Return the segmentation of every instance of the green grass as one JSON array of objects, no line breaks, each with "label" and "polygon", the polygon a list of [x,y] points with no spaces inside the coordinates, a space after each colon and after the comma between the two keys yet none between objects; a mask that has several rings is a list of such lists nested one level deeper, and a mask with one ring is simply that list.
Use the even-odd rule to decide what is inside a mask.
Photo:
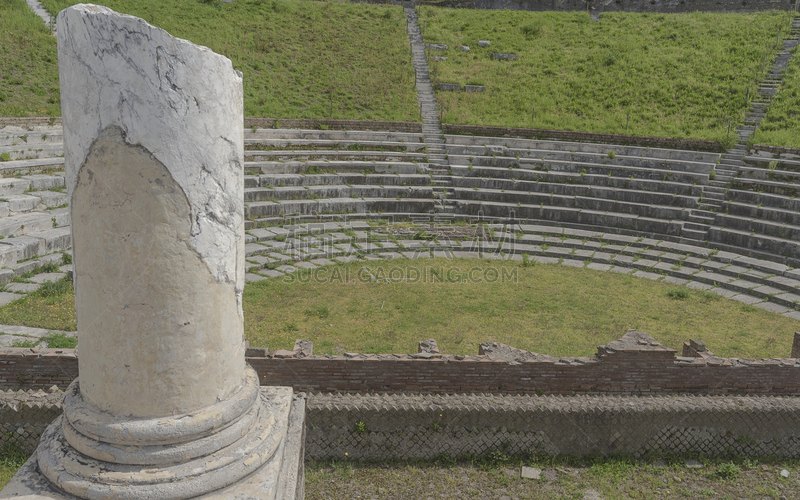
[{"label": "green grass", "polygon": [[[305,487],[307,500],[335,498],[389,498],[405,500],[429,497],[432,488],[438,487],[436,498],[458,500],[475,498],[564,499],[602,498],[607,499],[694,499],[707,497],[728,500],[743,498],[797,498],[800,493],[800,483],[797,479],[800,469],[797,460],[752,459],[740,457],[729,460],[703,458],[704,468],[688,470],[681,459],[673,458],[663,467],[637,462],[626,457],[606,458],[545,457],[526,459],[499,456],[493,461],[491,456],[483,459],[454,460],[446,456],[434,463],[408,461],[398,462],[363,463],[344,460],[310,461],[305,468]],[[540,468],[543,472],[541,480],[520,479],[520,469],[522,465]],[[740,469],[736,479],[715,471]],[[790,471],[790,478],[779,477],[782,469]],[[594,490],[596,495],[589,495],[588,490]]]},{"label": "green grass", "polygon": [[0,450],[0,491],[4,487],[22,465],[28,457],[15,445],[6,443]]},{"label": "green grass", "polygon": [[[238,0],[234,2],[205,4],[195,0],[108,0],[103,4],[115,10],[140,17],[178,37],[188,39],[227,56],[244,75],[244,116],[288,118],[318,118],[420,121],[403,11],[399,7],[327,2],[306,2],[287,0]],[[42,114],[40,108],[22,100],[10,99],[6,108],[0,108],[0,115]],[[54,55],[53,61],[39,65],[47,68],[46,76],[25,76],[45,88],[58,87]],[[69,0],[48,0],[44,5],[53,13],[78,2]],[[10,10],[27,12],[24,17],[31,17],[22,0],[13,0]],[[17,29],[0,16],[0,29],[5,33]],[[59,115],[58,109],[48,109],[49,114]],[[38,46],[29,50],[40,57]],[[42,20],[38,20],[42,33],[46,33]],[[51,39],[52,51],[55,55],[55,41]]]},{"label": "green grass", "polygon": [[[243,302],[246,338],[255,346],[267,346],[271,349],[291,349],[296,338],[311,339],[317,354],[352,352],[417,352],[417,341],[434,337],[445,354],[477,354],[480,341],[499,341],[518,348],[558,356],[593,356],[597,346],[620,338],[629,327],[650,333],[661,343],[678,351],[688,338],[702,339],[716,355],[746,358],[789,357],[793,333],[797,328],[797,321],[709,293],[625,275],[554,265],[527,265],[515,262],[456,259],[415,259],[406,261],[358,263],[327,267],[314,280],[308,272],[246,285]],[[20,324],[58,330],[76,330],[72,285],[67,280],[52,293],[38,292],[0,308],[0,324]],[[382,278],[402,275],[420,279],[388,282]],[[468,279],[479,276],[480,282]]]},{"label": "green grass", "polygon": [[[74,291],[71,280],[65,277],[58,281],[51,283],[46,283],[35,292],[12,302],[0,308],[0,324],[12,324],[40,328],[73,331],[77,329],[75,314]],[[59,343],[56,347],[62,347],[63,343]],[[60,342],[60,338],[53,341]]]},{"label": "green grass", "polygon": [[777,94],[753,139],[753,143],[800,148],[800,57],[796,48],[781,84],[781,91]]},{"label": "green grass", "polygon": [[[587,13],[530,12],[440,9],[424,6],[422,18],[427,22],[424,41],[449,44],[446,61],[430,63],[438,82],[486,84],[486,93],[436,92],[444,106],[444,123],[510,126],[616,133],[625,133],[626,117],[630,114],[629,134],[717,140],[726,140],[728,121],[741,122],[745,113],[747,87],[752,85],[751,94],[762,75],[764,57],[774,55],[778,30],[787,35],[790,21],[789,13],[766,12],[755,14],[658,14],[604,13],[599,23],[591,21]],[[492,52],[519,54],[519,59],[513,62],[492,60]],[[491,40],[489,48],[478,48],[478,40]],[[468,53],[457,49],[461,44],[471,46]]]},{"label": "green grass", "polygon": [[56,41],[42,20],[29,9],[24,0],[0,0],[0,116],[60,116],[60,97],[58,83]]},{"label": "green grass", "polygon": [[[796,321],[712,294],[629,276],[551,265],[523,266],[519,263],[471,260],[419,259],[386,263],[360,263],[324,269],[323,281],[277,278],[247,285],[244,295],[245,336],[254,345],[290,349],[297,338],[313,340],[316,354],[349,352],[416,352],[418,340],[435,337],[443,353],[476,354],[480,342],[492,340],[527,350],[559,356],[593,355],[597,346],[621,337],[629,327],[648,332],[667,347],[680,350],[683,342],[691,338],[703,339],[716,355],[743,357],[787,357],[791,350],[792,333],[797,329]],[[377,283],[360,280],[368,274],[358,271],[365,266],[377,277],[388,276],[391,269],[418,269],[437,282],[407,282]],[[492,269],[509,276],[516,271],[518,282],[466,283],[458,279],[475,267],[489,278]],[[435,270],[446,282],[442,282],[433,276]],[[324,316],[311,313],[326,310]]]}]

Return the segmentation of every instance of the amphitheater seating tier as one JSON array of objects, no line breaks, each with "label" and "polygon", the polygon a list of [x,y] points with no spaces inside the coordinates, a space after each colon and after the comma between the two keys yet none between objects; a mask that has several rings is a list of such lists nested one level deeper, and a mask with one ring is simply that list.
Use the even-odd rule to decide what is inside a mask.
[{"label": "amphitheater seating tier", "polygon": [[[522,259],[610,270],[707,290],[799,318],[797,307],[800,279],[798,247],[800,202],[793,198],[796,160],[759,155],[723,160],[725,169],[736,171],[730,183],[711,182],[708,175],[719,166],[721,154],[625,146],[524,139],[448,136],[444,145],[449,171],[428,163],[422,135],[388,132],[245,129],[245,180],[247,279],[252,281],[329,263],[368,259],[433,256]],[[0,150],[23,147],[41,157],[0,162],[0,237],[0,260],[8,272],[0,272],[0,281],[58,257],[70,248],[69,215],[64,184],[60,129],[14,130],[0,129]],[[387,227],[423,227],[435,219],[437,226],[470,227],[469,223],[488,222],[493,235],[483,239],[415,239],[414,234],[387,235]]]}]

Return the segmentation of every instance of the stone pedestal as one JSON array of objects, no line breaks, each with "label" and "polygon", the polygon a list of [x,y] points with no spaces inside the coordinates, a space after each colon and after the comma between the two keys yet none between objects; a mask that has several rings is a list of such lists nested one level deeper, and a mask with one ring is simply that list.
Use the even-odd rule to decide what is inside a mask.
[{"label": "stone pedestal", "polygon": [[62,11],[57,17],[66,176],[71,202],[76,299],[80,351],[79,378],[68,388],[63,414],[45,432],[36,453],[4,489],[0,497],[154,499],[213,498],[302,498],[304,401],[293,396],[291,388],[261,388],[256,374],[245,362],[241,298],[244,284],[244,243],[242,78],[228,59],[151,26],[140,19],[116,13],[104,7],[80,4]]}]

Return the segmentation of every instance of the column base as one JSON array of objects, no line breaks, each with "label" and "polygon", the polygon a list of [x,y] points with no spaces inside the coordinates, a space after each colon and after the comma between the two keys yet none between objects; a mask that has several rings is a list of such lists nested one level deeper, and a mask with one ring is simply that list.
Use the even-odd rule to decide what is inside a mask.
[{"label": "column base", "polygon": [[[154,500],[192,498],[207,500],[235,499],[240,500],[300,500],[304,498],[304,451],[305,429],[305,399],[294,397],[290,387],[260,387],[261,396],[273,402],[272,407],[276,409],[274,430],[281,434],[281,442],[271,459],[254,472],[235,483],[219,489],[210,488],[208,492],[195,496],[182,494],[179,481],[163,483],[163,494],[147,495]],[[39,450],[48,445],[43,440],[36,452],[23,466],[0,493],[0,499],[11,498],[31,500],[76,500],[83,498],[65,492],[52,483],[40,471],[38,457]],[[148,470],[157,479],[159,472],[159,467],[153,467]],[[85,492],[93,498],[105,498],[91,493],[93,487],[89,486]],[[51,426],[61,425],[61,416]],[[112,491],[108,498],[118,498]],[[44,436],[53,435],[47,431]]]}]

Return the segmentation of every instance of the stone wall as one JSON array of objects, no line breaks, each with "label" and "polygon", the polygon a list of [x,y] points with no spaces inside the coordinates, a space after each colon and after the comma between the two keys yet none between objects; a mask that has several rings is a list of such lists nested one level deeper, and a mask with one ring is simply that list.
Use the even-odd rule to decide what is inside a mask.
[{"label": "stone wall", "polygon": [[772,153],[776,155],[800,155],[800,148],[785,147],[764,145],[754,145],[749,149],[757,151],[764,151]]},{"label": "stone wall", "polygon": [[442,124],[444,134],[498,137],[509,137],[531,139],[546,139],[579,142],[590,142],[614,145],[622,145],[699,151],[724,152],[724,145],[715,141],[692,139],[683,139],[640,136],[555,130],[466,125],[460,125]]},{"label": "stone wall", "polygon": [[[306,428],[306,456],[311,459],[368,460],[408,459],[433,459],[439,456],[484,455],[498,451],[511,456],[541,453],[555,455],[598,455],[627,454],[638,458],[651,453],[666,453],[716,455],[775,456],[793,458],[800,456],[800,401],[796,398],[764,397],[716,397],[676,396],[662,397],[441,395],[362,395],[310,394],[307,399]],[[0,447],[11,442],[27,454],[33,451],[46,424],[60,414],[63,394],[39,392],[0,393]]]},{"label": "stone wall", "polygon": [[62,413],[63,392],[32,391],[6,392],[0,391],[0,450],[10,444],[19,448],[23,453],[32,454],[38,444],[41,435],[49,424]]},{"label": "stone wall", "polygon": [[[709,352],[684,351],[687,356],[676,356],[676,351],[662,346],[646,333],[631,330],[620,339],[598,348],[597,355],[590,357],[555,357],[524,351],[497,343],[482,343],[481,354],[468,356],[423,352],[412,354],[374,354],[312,355],[309,347],[259,354],[257,349],[249,349],[247,361],[258,372],[263,384],[291,386],[297,391],[314,392],[442,394],[468,393],[576,395],[665,395],[672,394],[800,396],[800,359],[791,358],[753,359],[720,358]],[[77,375],[77,360],[74,351],[69,350],[0,348],[0,389],[37,389],[57,386],[63,388]]]},{"label": "stone wall", "polygon": [[617,397],[579,396],[575,397],[464,395],[440,396],[398,396],[314,394],[308,399],[306,447],[307,456],[316,459],[435,459],[438,455],[459,456],[467,454],[481,456],[497,451],[510,455],[546,454],[551,455],[601,455],[624,454],[636,457],[669,452],[683,454],[799,457],[800,453],[800,400],[789,398],[739,397]]}]

